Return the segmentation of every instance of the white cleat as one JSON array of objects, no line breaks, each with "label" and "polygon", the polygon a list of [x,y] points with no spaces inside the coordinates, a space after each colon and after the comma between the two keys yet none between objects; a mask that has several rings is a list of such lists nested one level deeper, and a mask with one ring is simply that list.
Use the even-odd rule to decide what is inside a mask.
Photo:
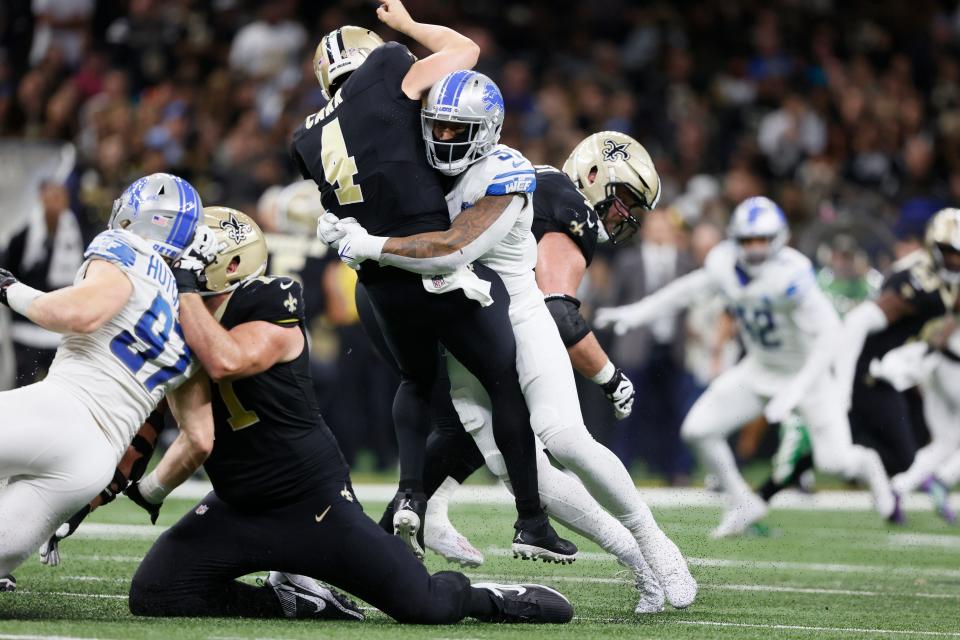
[{"label": "white cleat", "polygon": [[752,525],[760,521],[767,515],[768,509],[767,504],[758,496],[752,494],[742,499],[731,507],[725,514],[718,527],[711,532],[711,537],[716,539],[741,535]]},{"label": "white cleat", "polygon": [[656,542],[651,543],[638,540],[644,555],[662,590],[666,599],[674,608],[681,609],[688,607],[694,602],[698,591],[698,586],[696,581],[690,573],[687,563],[679,549],[663,532],[658,530]]},{"label": "white cleat", "polygon": [[657,613],[664,611],[665,594],[663,589],[649,565],[645,564],[634,569],[635,587],[641,596],[635,608],[635,613],[639,615]]},{"label": "white cleat", "polygon": [[428,549],[441,556],[449,562],[455,563],[464,568],[475,568],[481,566],[485,560],[482,553],[472,545],[466,537],[459,533],[449,520],[441,515],[431,513],[428,506],[427,520],[429,525],[424,532],[425,545]]}]

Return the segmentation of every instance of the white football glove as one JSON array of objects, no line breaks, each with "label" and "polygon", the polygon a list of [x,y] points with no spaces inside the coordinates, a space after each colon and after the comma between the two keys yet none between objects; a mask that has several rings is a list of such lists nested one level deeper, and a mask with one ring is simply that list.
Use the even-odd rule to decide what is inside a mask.
[{"label": "white football glove", "polygon": [[379,260],[382,253],[382,249],[388,238],[369,235],[365,228],[355,222],[345,224],[346,220],[337,225],[346,233],[339,242],[339,247],[338,251],[340,259],[352,269],[359,270],[361,263],[367,260]]},{"label": "white football glove", "polygon": [[199,291],[205,281],[204,269],[215,260],[218,247],[215,235],[212,229],[205,225],[197,225],[194,240],[187,248],[173,267],[173,271],[180,294],[195,293]]},{"label": "white football glove", "polygon": [[593,321],[595,328],[603,329],[612,326],[615,334],[619,336],[625,334],[641,323],[636,322],[631,319],[632,312],[628,306],[619,307],[604,307],[597,309]]},{"label": "white football glove", "polygon": [[345,230],[340,227],[340,223],[357,223],[354,218],[346,218],[341,221],[335,214],[328,212],[322,215],[318,220],[317,231],[317,237],[327,246],[337,249],[340,241],[345,234]]},{"label": "white football glove", "polygon": [[615,417],[619,420],[625,419],[632,414],[632,408],[635,398],[635,389],[630,379],[618,367],[609,381],[600,385],[608,399],[613,405]]}]

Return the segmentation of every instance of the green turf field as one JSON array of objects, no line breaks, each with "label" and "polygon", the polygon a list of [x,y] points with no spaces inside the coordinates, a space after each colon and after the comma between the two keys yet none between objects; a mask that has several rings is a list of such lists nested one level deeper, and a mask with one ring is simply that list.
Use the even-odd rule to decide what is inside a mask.
[{"label": "green turf field", "polygon": [[[929,513],[913,513],[908,527],[889,531],[869,512],[774,511],[766,521],[770,535],[725,541],[711,541],[705,535],[718,519],[719,509],[691,507],[655,510],[659,520],[689,558],[702,590],[696,603],[686,611],[671,610],[643,618],[634,616],[635,593],[618,565],[581,538],[573,537],[585,554],[574,565],[562,567],[513,560],[506,551],[512,513],[507,506],[453,505],[451,517],[487,556],[486,565],[469,573],[475,578],[502,581],[538,581],[558,588],[574,602],[577,618],[565,627],[495,626],[468,621],[453,627],[403,627],[372,611],[364,623],[328,623],[304,621],[242,621],[222,619],[137,620],[128,614],[125,595],[128,581],[156,530],[102,525],[144,525],[146,516],[124,498],[95,514],[84,537],[64,542],[62,566],[51,569],[32,559],[16,572],[20,591],[0,596],[0,639],[33,637],[128,638],[463,638],[586,639],[609,638],[960,638],[960,530],[945,525]],[[159,525],[171,525],[193,502],[173,499],[166,504]],[[428,565],[436,571],[448,566],[434,555]],[[367,503],[368,513],[378,514],[382,504]]]}]

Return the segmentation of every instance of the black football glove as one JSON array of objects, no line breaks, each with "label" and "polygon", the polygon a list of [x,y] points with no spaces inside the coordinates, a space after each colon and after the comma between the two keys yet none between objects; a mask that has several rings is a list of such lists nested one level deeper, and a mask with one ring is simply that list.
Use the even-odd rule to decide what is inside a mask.
[{"label": "black football glove", "polygon": [[153,504],[147,501],[140,492],[138,481],[129,485],[123,492],[129,499],[142,508],[150,515],[151,523],[154,524],[157,522],[162,504]]},{"label": "black football glove", "polygon": [[52,567],[59,565],[61,559],[59,549],[59,542],[64,539],[72,535],[91,511],[90,504],[86,505],[66,522],[61,525],[44,545],[40,547],[39,554],[41,559],[41,563]]},{"label": "black football glove", "polygon": [[617,368],[614,373],[613,377],[606,383],[601,386],[607,398],[613,405],[615,416],[618,420],[626,418],[631,414],[635,396],[635,392],[633,384],[626,376],[621,369]]},{"label": "black football glove", "polygon": [[9,306],[7,298],[7,289],[12,285],[18,282],[18,279],[8,270],[0,268],[0,303]]}]

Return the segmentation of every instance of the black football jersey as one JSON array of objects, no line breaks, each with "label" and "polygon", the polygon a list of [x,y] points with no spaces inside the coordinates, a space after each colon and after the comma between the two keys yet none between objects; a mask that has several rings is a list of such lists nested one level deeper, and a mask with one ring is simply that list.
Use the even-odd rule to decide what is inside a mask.
[{"label": "black football jersey", "polygon": [[302,290],[305,304],[305,315],[308,331],[325,311],[326,302],[322,285],[324,271],[331,260],[338,260],[336,252],[330,251],[316,236],[309,236],[286,234],[267,234],[268,260],[267,272],[270,276],[291,278],[304,285]]},{"label": "black football jersey", "polygon": [[[335,438],[321,416],[309,371],[309,352],[306,346],[299,357],[289,363],[279,363],[259,374],[230,382],[213,383],[212,396],[215,431],[214,449],[205,466],[217,495],[223,500],[241,508],[254,508],[296,501],[326,482],[348,478],[348,469]],[[304,331],[304,305],[300,284],[289,278],[260,277],[238,288],[229,299],[220,322],[228,330],[247,322],[262,321],[286,327],[293,331]]]},{"label": "black football jersey", "polygon": [[533,198],[534,210],[533,232],[538,243],[547,232],[559,232],[568,235],[582,252],[588,266],[591,262],[598,242],[599,220],[594,209],[566,174],[549,165],[536,165],[537,188]]},{"label": "black football jersey", "polygon": [[320,186],[324,208],[341,218],[354,217],[373,235],[404,236],[449,228],[449,216],[439,173],[428,164],[421,128],[421,100],[410,100],[402,91],[401,84],[414,59],[405,46],[390,42],[373,50],[363,64],[347,78],[324,109],[308,117],[293,135],[292,155],[302,174]]},{"label": "black football jersey", "polygon": [[911,311],[881,331],[867,337],[857,365],[858,375],[868,373],[870,361],[880,358],[889,351],[918,336],[925,325],[955,307],[958,293],[957,287],[946,284],[938,274],[935,265],[926,250],[919,250],[896,263],[893,272],[884,282],[882,290],[895,292],[909,304]]}]

